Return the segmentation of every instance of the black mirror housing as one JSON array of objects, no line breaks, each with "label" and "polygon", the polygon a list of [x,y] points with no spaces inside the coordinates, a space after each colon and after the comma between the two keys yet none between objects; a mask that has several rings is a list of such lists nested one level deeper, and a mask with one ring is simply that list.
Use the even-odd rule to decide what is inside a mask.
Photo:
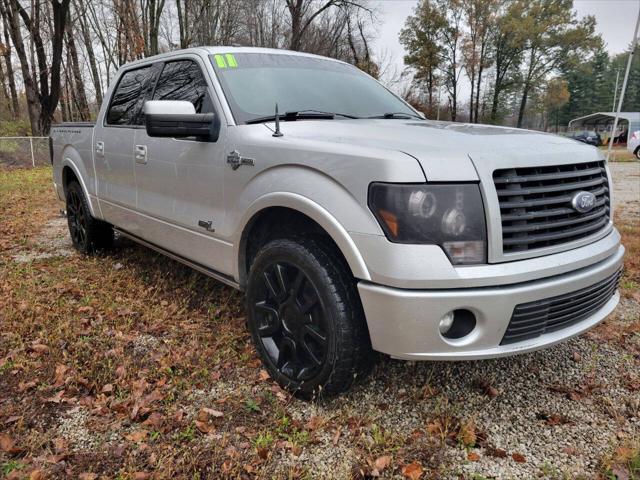
[{"label": "black mirror housing", "polygon": [[219,135],[220,125],[219,119],[214,113],[194,114],[171,114],[155,113],[155,114],[145,114],[145,123],[147,134],[151,137],[171,137],[175,138],[194,137],[204,140],[217,141]]}]

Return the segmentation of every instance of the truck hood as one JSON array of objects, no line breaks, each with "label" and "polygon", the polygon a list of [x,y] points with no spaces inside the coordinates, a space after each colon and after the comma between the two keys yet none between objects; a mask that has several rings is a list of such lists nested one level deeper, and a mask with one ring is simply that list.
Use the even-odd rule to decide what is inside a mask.
[{"label": "truck hood", "polygon": [[[560,136],[527,130],[484,125],[446,122],[391,119],[360,119],[356,120],[332,120],[281,122],[281,130],[285,137],[344,144],[346,150],[350,146],[399,151],[415,158],[420,164],[428,181],[474,181],[490,177],[494,169],[538,165],[553,165],[600,160],[602,156],[596,148]],[[268,124],[269,128],[273,129],[273,124]]]}]

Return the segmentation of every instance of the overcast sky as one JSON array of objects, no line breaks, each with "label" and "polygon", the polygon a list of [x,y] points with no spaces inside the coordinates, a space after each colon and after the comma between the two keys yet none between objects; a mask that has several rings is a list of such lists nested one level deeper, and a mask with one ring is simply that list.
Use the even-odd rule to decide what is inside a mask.
[{"label": "overcast sky", "polygon": [[[625,50],[631,42],[640,4],[640,0],[574,0],[574,7],[580,17],[587,15],[595,15],[597,22],[597,30],[602,36],[610,53],[619,53]],[[378,36],[375,42],[375,51],[388,60],[399,73],[404,67],[403,62],[404,50],[398,39],[399,33],[404,26],[407,16],[411,15],[419,0],[372,0],[372,3],[378,8],[380,24],[378,28]]]}]

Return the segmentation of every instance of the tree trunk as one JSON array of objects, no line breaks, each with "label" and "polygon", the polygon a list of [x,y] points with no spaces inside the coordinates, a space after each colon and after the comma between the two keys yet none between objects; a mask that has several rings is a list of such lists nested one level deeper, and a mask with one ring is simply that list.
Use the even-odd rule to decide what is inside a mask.
[{"label": "tree trunk", "polygon": [[1,61],[0,63],[0,83],[2,96],[3,96],[6,103],[6,107],[10,114],[12,113],[11,110],[12,109],[11,104],[11,100],[7,86],[6,78],[3,66]]},{"label": "tree trunk", "polygon": [[[8,15],[11,36],[20,61],[30,121],[33,135],[47,135],[49,131],[59,99],[60,91],[60,78],[64,35],[70,0],[59,0],[51,2],[53,25],[52,34],[46,49],[41,35],[40,14],[39,2],[32,11],[32,18],[18,0],[4,0],[3,9]],[[21,18],[30,33],[37,63],[37,73],[32,75],[23,39],[18,14]],[[47,62],[47,50],[51,52],[51,67]],[[34,79],[37,75],[39,79],[39,87]],[[36,70],[36,60],[32,66]]]},{"label": "tree trunk", "polygon": [[471,85],[470,100],[469,121],[471,123],[473,123],[474,102],[475,82],[475,68],[473,68],[469,76],[470,78],[470,87]]},{"label": "tree trunk", "polygon": [[90,117],[89,107],[86,95],[85,87],[80,68],[78,56],[72,29],[69,22],[66,29],[67,39],[67,47],[70,59],[72,77],[73,75],[74,96],[77,100],[78,112],[81,121],[88,121]]},{"label": "tree trunk", "polygon": [[91,75],[96,97],[96,102],[99,108],[103,101],[101,81],[96,59],[91,37],[87,23],[84,17],[85,10],[86,10],[82,4],[82,0],[78,0],[75,4],[75,8],[79,23],[82,36],[90,67]]},{"label": "tree trunk", "polygon": [[184,7],[182,1],[183,0],[176,0],[176,4],[177,8],[179,29],[180,41],[180,49],[188,48],[190,42],[189,35],[188,25],[189,19],[188,13],[189,0],[184,0]]},{"label": "tree trunk", "polygon": [[530,88],[529,82],[525,82],[523,90],[521,99],[516,128],[522,128],[527,101]]},{"label": "tree trunk", "polygon": [[2,14],[6,17],[15,49],[19,59],[22,73],[26,99],[32,135],[37,135],[39,132],[39,125],[38,121],[41,112],[40,103],[37,87],[32,76],[28,59],[17,14],[16,0],[2,0]]},{"label": "tree trunk", "polygon": [[159,53],[159,47],[158,43],[159,31],[160,18],[164,7],[165,1],[161,0],[156,4],[156,0],[150,0],[149,5],[149,51],[150,55],[155,55]]},{"label": "tree trunk", "polygon": [[291,18],[291,37],[289,47],[292,50],[300,50],[301,34],[303,10],[302,9],[304,0],[287,0],[287,5]]},{"label": "tree trunk", "polygon": [[482,63],[480,63],[477,77],[477,81],[475,91],[476,98],[475,103],[475,114],[474,112],[475,117],[473,123],[478,123],[479,121],[478,114],[479,112],[480,94],[481,83],[482,79],[483,67]]},{"label": "tree trunk", "polygon": [[19,102],[15,80],[15,74],[13,69],[11,51],[11,46],[8,21],[2,4],[2,0],[0,0],[0,11],[3,22],[3,30],[5,46],[4,56],[6,69],[6,74],[11,100],[12,117],[17,119],[20,113]]}]

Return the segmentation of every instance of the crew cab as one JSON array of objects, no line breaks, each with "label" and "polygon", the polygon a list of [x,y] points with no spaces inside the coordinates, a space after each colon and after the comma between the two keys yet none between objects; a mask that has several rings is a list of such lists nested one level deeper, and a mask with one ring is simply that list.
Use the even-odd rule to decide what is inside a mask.
[{"label": "crew cab", "polygon": [[426,120],[419,112],[356,67],[336,60],[292,51],[231,47],[205,47],[172,52],[127,64],[117,73],[94,124],[60,124],[51,129],[54,188],[65,206],[72,243],[81,252],[88,253],[111,246],[115,232],[163,253],[246,293],[247,323],[258,353],[268,371],[280,384],[304,396],[342,393],[371,367],[375,351],[406,360],[471,360],[504,356],[547,347],[584,332],[602,321],[619,303],[617,288],[624,250],[611,219],[611,175],[599,149],[560,136],[519,129]]}]

